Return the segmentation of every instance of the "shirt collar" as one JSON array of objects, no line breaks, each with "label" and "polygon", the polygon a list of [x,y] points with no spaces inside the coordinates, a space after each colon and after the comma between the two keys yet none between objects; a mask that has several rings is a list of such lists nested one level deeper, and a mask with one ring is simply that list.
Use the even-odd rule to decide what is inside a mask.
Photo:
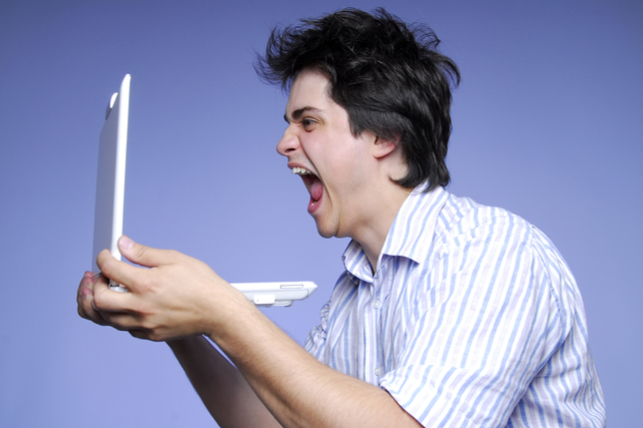
[{"label": "shirt collar", "polygon": [[405,257],[419,263],[425,260],[432,244],[436,223],[442,208],[446,202],[448,194],[442,187],[438,187],[429,192],[425,191],[427,183],[423,183],[415,188],[405,201],[398,213],[387,236],[380,257],[384,255]]},{"label": "shirt collar", "polygon": [[[429,192],[425,191],[428,183],[424,182],[416,187],[409,195],[399,210],[389,231],[382,250],[378,260],[378,266],[382,266],[382,256],[398,256],[405,257],[419,263],[425,260],[432,244],[435,228],[439,214],[447,199],[448,193],[442,187],[438,187]],[[354,276],[366,282],[373,282],[373,275],[370,264],[360,244],[352,239],[343,255],[343,262],[346,270]]]}]

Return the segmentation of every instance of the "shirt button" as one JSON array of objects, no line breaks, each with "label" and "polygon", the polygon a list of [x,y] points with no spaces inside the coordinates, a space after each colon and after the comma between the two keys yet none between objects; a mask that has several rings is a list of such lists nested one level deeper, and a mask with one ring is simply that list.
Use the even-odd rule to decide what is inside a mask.
[{"label": "shirt button", "polygon": [[374,370],[374,374],[379,377],[381,373],[381,371],[380,367],[376,367]]},{"label": "shirt button", "polygon": [[381,303],[379,299],[376,299],[373,304],[373,306],[375,309],[379,309],[381,307]]}]

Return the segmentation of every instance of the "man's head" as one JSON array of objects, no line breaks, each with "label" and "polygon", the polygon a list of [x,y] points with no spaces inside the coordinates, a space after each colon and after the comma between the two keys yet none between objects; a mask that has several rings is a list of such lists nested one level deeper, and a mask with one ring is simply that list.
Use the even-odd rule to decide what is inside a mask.
[{"label": "man's head", "polygon": [[302,25],[273,30],[267,46],[265,56],[259,59],[256,71],[266,80],[289,89],[297,76],[305,69],[312,69],[323,74],[329,81],[330,97],[348,112],[352,132],[357,136],[367,130],[383,139],[398,142],[408,169],[406,176],[395,182],[410,189],[428,179],[431,188],[449,183],[449,175],[445,162],[451,127],[450,111],[451,97],[451,84],[460,82],[459,70],[453,61],[436,51],[439,41],[430,29],[418,25],[411,28],[381,8],[372,15],[355,9],[345,9],[318,19],[302,21]]}]

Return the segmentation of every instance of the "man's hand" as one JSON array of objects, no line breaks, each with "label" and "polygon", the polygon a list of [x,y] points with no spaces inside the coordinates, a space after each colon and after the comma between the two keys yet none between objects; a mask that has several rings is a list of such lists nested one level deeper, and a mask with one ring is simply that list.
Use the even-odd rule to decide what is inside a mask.
[{"label": "man's hand", "polygon": [[[102,325],[110,325],[120,330],[127,330],[135,337],[159,341],[201,334],[211,335],[223,322],[244,309],[254,309],[253,305],[239,292],[222,279],[203,262],[173,250],[161,250],[137,244],[124,235],[119,241],[119,249],[124,257],[143,268],[116,260],[106,249],[99,254],[97,263],[103,273],[99,277],[87,272],[81,282],[78,291],[78,311],[81,316]],[[107,277],[127,288],[129,293],[120,293],[109,289]]]}]

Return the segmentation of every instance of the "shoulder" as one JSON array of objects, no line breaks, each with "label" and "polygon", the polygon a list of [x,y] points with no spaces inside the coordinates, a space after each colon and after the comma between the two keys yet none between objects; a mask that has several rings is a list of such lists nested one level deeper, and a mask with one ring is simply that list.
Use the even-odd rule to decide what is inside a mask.
[{"label": "shoulder", "polygon": [[533,239],[534,227],[523,218],[503,208],[483,205],[476,202],[469,198],[456,196],[449,193],[447,200],[442,208],[438,217],[434,237],[436,244],[444,250],[450,247],[458,247],[469,245],[473,241],[482,241],[488,243],[494,243],[514,241],[529,242]]},{"label": "shoulder", "polygon": [[495,272],[505,272],[507,282],[518,280],[525,286],[530,283],[543,293],[548,295],[555,310],[560,313],[568,312],[570,308],[582,305],[575,280],[563,257],[550,239],[539,229],[521,217],[503,208],[482,205],[469,198],[458,197],[450,194],[439,215],[434,236],[434,260],[456,269],[465,266],[475,266]]}]

